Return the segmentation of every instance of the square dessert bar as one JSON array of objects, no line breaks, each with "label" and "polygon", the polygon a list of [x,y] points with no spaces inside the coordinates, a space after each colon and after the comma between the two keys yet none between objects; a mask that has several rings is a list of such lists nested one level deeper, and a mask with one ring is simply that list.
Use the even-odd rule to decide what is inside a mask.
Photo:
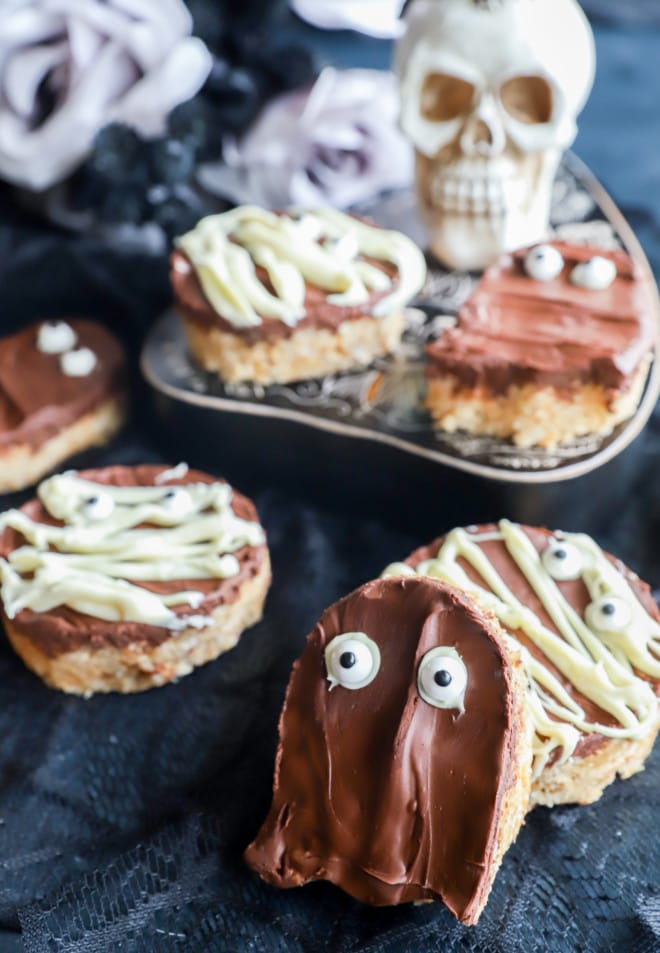
[{"label": "square dessert bar", "polygon": [[183,322],[190,350],[197,363],[227,382],[284,383],[365,366],[396,348],[404,328],[404,307],[424,284],[426,269],[423,253],[407,237],[329,209],[275,213],[245,205],[224,214],[206,217],[192,231],[178,238],[172,258],[171,276],[177,310]]},{"label": "square dessert bar", "polygon": [[428,346],[428,388],[426,405],[439,429],[510,438],[520,447],[540,446],[550,448],[584,435],[606,435],[635,412],[644,388],[658,326],[657,303],[650,280],[623,250],[605,251],[560,241],[508,254],[488,270],[460,312],[457,325]]}]

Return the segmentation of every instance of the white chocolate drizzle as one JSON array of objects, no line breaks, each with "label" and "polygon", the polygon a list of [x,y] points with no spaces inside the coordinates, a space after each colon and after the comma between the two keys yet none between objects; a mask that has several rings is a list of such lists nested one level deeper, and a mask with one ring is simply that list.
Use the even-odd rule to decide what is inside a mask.
[{"label": "white chocolate drizzle", "polygon": [[[0,532],[9,526],[24,537],[26,542],[0,561],[0,591],[7,616],[12,619],[25,608],[44,613],[61,606],[110,622],[128,621],[180,630],[190,627],[202,628],[212,621],[208,615],[191,613],[180,615],[171,609],[176,605],[198,609],[206,597],[195,589],[161,595],[133,583],[228,578],[238,575],[240,566],[234,553],[245,545],[254,546],[264,542],[264,534],[260,524],[240,519],[232,510],[232,489],[227,483],[194,483],[182,487],[162,486],[113,486],[87,481],[71,471],[46,479],[38,489],[38,497],[50,516],[64,524],[55,526],[33,520],[25,513],[13,508],[0,516]],[[184,492],[191,505],[184,507],[167,505],[172,492]]]},{"label": "white chocolate drizzle", "polygon": [[[520,630],[579,693],[613,717],[618,725],[606,725],[590,721],[583,709],[549,667],[520,645],[531,689],[528,696],[535,726],[533,774],[538,777],[556,750],[561,748],[560,763],[570,758],[583,734],[597,733],[610,738],[642,738],[658,718],[658,701],[650,684],[639,675],[660,679],[660,625],[640,603],[624,575],[614,566],[594,540],[583,534],[556,533],[553,543],[566,542],[580,551],[583,566],[582,579],[594,604],[607,598],[625,603],[630,611],[630,620],[619,631],[607,631],[590,626],[566,598],[531,541],[520,526],[503,519],[497,532],[479,533],[458,528],[448,534],[435,558],[420,563],[415,570],[403,563],[394,563],[384,571],[383,576],[420,574],[440,579],[468,593],[484,608],[491,611],[510,634]],[[500,540],[547,612],[556,630],[546,626],[533,611],[519,601],[478,544],[490,540]],[[477,572],[485,585],[473,581],[458,562],[463,559]],[[587,611],[586,618],[592,620],[595,614]]]},{"label": "white chocolate drizzle", "polygon": [[[258,327],[265,316],[294,327],[305,315],[305,287],[306,281],[328,292],[328,303],[340,306],[366,306],[374,293],[385,294],[370,311],[378,317],[404,306],[423,286],[426,275],[425,259],[417,246],[403,234],[369,225],[351,216],[330,209],[306,210],[298,209],[279,215],[251,206],[242,206],[231,211],[202,219],[194,229],[177,239],[176,244],[192,263],[206,297],[217,313],[238,328]],[[381,269],[368,262],[366,258],[389,263],[396,267],[398,275],[396,283]],[[256,273],[256,265],[266,271],[274,293],[267,289]]]},{"label": "white chocolate drizzle", "polygon": [[184,462],[180,462],[179,464],[169,469],[163,471],[155,477],[154,481],[156,485],[161,485],[169,482],[173,480],[180,480],[185,478],[189,470],[188,464]]}]

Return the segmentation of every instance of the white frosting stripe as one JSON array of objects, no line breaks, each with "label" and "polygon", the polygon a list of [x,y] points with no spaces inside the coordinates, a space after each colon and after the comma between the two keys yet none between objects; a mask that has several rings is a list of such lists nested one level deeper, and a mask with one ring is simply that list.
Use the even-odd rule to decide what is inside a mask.
[{"label": "white frosting stripe", "polygon": [[[660,678],[660,624],[643,608],[626,579],[591,538],[581,534],[560,534],[556,543],[574,547],[580,554],[582,578],[594,603],[601,599],[619,600],[630,613],[629,623],[612,631],[595,630],[581,617],[565,597],[522,528],[503,519],[496,533],[476,534],[459,528],[449,533],[435,558],[419,564],[416,573],[433,576],[468,592],[511,632],[522,631],[576,690],[616,720],[615,726],[592,722],[550,668],[523,647],[523,659],[530,682],[530,704],[535,723],[534,772],[537,777],[558,747],[564,760],[573,753],[581,735],[596,732],[611,738],[641,738],[657,718],[658,702],[650,684],[636,672],[654,678]],[[512,593],[479,544],[489,540],[503,541],[509,554],[543,606],[557,631],[550,628]],[[483,586],[473,581],[458,562],[462,558],[481,576]],[[408,574],[414,570],[404,564],[392,564],[383,575]]]},{"label": "white frosting stripe", "polygon": [[[292,326],[304,317],[305,281],[328,292],[328,302],[341,306],[366,306],[373,291],[386,295],[372,310],[378,317],[405,305],[423,286],[426,275],[425,259],[415,244],[402,234],[368,225],[348,215],[329,209],[312,211],[294,210],[290,215],[278,215],[253,206],[243,206],[226,213],[203,218],[194,229],[177,239],[177,245],[191,261],[208,301],[223,318],[239,328],[259,326],[262,317],[274,318]],[[390,263],[398,269],[396,288],[388,274],[364,258]],[[271,293],[257,277],[255,264],[265,268],[275,293]]]},{"label": "white frosting stripe", "polygon": [[162,482],[150,487],[118,487],[92,483],[70,472],[47,479],[39,488],[39,498],[49,514],[65,524],[53,526],[34,521],[26,513],[13,509],[0,516],[0,531],[10,527],[22,535],[27,542],[10,553],[7,560],[0,560],[0,585],[5,611],[10,619],[26,608],[43,613],[61,605],[106,621],[130,621],[175,629],[208,625],[210,618],[198,615],[176,615],[172,606],[199,607],[205,596],[196,590],[161,595],[133,583],[148,582],[169,582],[181,579],[222,579],[237,576],[241,569],[234,552],[246,545],[259,545],[265,538],[259,523],[242,520],[232,511],[232,490],[226,483],[196,484],[178,487]]}]

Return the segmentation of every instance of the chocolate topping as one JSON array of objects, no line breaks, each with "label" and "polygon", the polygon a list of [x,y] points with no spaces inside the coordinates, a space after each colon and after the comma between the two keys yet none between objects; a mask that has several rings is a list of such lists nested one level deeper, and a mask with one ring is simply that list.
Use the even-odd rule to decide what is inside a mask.
[{"label": "chocolate topping", "polygon": [[95,368],[87,377],[69,377],[60,368],[60,354],[43,354],[37,347],[38,323],[12,336],[0,340],[0,451],[23,445],[38,449],[48,440],[120,392],[123,382],[123,353],[116,339],[99,324],[84,320],[69,320],[78,338],[76,348],[90,348],[98,358]]},{"label": "chocolate topping", "polygon": [[[505,393],[510,386],[530,383],[569,390],[581,384],[592,383],[614,392],[626,390],[653,342],[656,333],[657,313],[649,282],[626,253],[558,242],[553,244],[564,258],[565,266],[558,278],[545,282],[532,279],[524,269],[525,250],[504,256],[497,264],[488,269],[459,314],[458,327],[449,330],[428,347],[428,377],[439,377],[448,373],[457,378],[459,387],[472,388],[480,387],[496,394]],[[608,290],[589,290],[572,284],[569,277],[575,265],[599,255],[616,263],[617,277]]]},{"label": "chocolate topping", "polygon": [[[325,611],[293,669],[280,719],[272,808],[261,830],[245,854],[247,862],[266,880],[279,887],[297,886],[316,879],[330,880],[358,899],[377,906],[426,899],[440,899],[462,920],[473,923],[487,895],[496,869],[496,843],[502,797],[516,774],[514,759],[519,730],[511,695],[512,670],[496,628],[457,591],[429,578],[413,577],[372,581]],[[382,656],[376,677],[362,689],[350,691],[339,685],[330,690],[324,662],[324,649],[338,633],[363,632],[376,643]],[[437,708],[423,700],[417,689],[418,670],[424,654],[440,645],[454,648],[468,670],[463,712]]]},{"label": "chocolate topping", "polygon": [[[476,540],[498,574],[517,599],[537,616],[548,629],[561,634],[541,603],[530,582],[515,562],[502,539]],[[610,726],[618,725],[616,719],[578,691],[575,687],[552,663],[538,646],[520,629],[509,629],[510,633],[559,680],[565,689],[584,710],[589,721]],[[625,577],[635,595],[646,611],[655,619],[660,621],[660,613],[647,584],[641,580],[619,560],[607,555],[611,562]],[[582,618],[592,599],[582,577],[574,580],[556,580],[556,584],[565,598]],[[582,733],[573,757],[584,757],[597,751],[606,741],[603,735],[596,733]],[[414,569],[425,561],[436,557],[445,540],[443,536],[427,546],[421,547],[404,561]],[[522,526],[522,530],[541,555],[554,535],[546,529]],[[459,558],[458,563],[469,577],[488,591],[489,587],[467,560]],[[498,532],[497,524],[489,524],[472,528],[475,536]],[[562,753],[559,749],[552,755],[551,764]],[[660,681],[655,690],[660,695]]]},{"label": "chocolate topping", "polygon": [[[81,648],[100,649],[107,647],[124,648],[132,644],[154,647],[173,637],[174,633],[166,628],[133,622],[107,622],[62,606],[40,614],[25,608],[12,621],[12,627],[17,634],[32,641],[42,653],[50,657]],[[258,573],[266,554],[266,545],[241,547],[235,554],[240,564],[240,574],[224,579],[208,579],[180,580],[134,583],[155,593],[170,593],[190,589],[203,592],[205,597],[196,614],[207,614],[219,606],[235,602],[244,583]],[[169,468],[161,465],[143,465],[133,467],[117,466],[79,472],[81,477],[101,485],[124,486],[152,486],[157,476]],[[234,513],[245,520],[258,521],[256,509],[250,500],[234,491],[232,501]],[[47,512],[38,499],[33,499],[20,508],[34,520],[53,525],[60,525]],[[0,538],[0,556],[6,558],[11,551],[24,543],[23,536],[11,529],[6,529]],[[168,481],[168,486],[218,482],[216,478],[191,469],[185,476]],[[190,613],[189,606],[172,607],[179,614]]]},{"label": "chocolate topping", "polygon": [[[327,329],[334,332],[344,321],[355,320],[368,315],[376,303],[392,292],[372,292],[368,302],[353,306],[339,306],[328,301],[328,292],[317,286],[306,283],[305,316],[292,327],[277,319],[261,316],[262,323],[257,327],[238,328],[215,311],[205,296],[193,266],[181,251],[173,251],[170,274],[175,300],[180,314],[187,319],[209,327],[215,327],[224,332],[238,335],[248,345],[260,341],[288,337],[305,328]],[[397,272],[395,267],[385,262],[367,259],[375,267],[379,268],[395,280]],[[264,269],[256,268],[256,274],[267,290],[273,294],[273,288]]]}]

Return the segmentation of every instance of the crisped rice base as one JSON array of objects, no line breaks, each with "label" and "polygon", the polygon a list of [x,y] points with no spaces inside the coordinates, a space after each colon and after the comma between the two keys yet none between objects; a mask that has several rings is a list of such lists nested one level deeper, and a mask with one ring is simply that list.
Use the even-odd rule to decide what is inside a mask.
[{"label": "crisped rice base", "polygon": [[264,385],[302,380],[368,366],[375,359],[395,350],[399,343],[404,329],[404,312],[400,309],[380,319],[369,315],[345,321],[334,331],[315,328],[303,328],[286,337],[247,343],[239,335],[204,325],[182,316],[192,357],[206,370],[217,373],[222,380],[229,383],[252,382]]},{"label": "crisped rice base", "polygon": [[[519,654],[512,651],[510,657],[513,667],[512,692],[512,719],[518,726],[512,758],[514,769],[503,792],[501,800],[492,862],[494,867],[491,879],[491,886],[505,853],[517,837],[529,808],[531,774],[533,727],[531,714],[526,703],[527,681]],[[463,922],[476,923],[481,912],[485,906],[491,889],[482,898],[480,906],[474,910],[471,919]]]},{"label": "crisped rice base", "polygon": [[260,621],[271,578],[270,563],[267,555],[257,575],[242,584],[237,601],[217,607],[212,613],[213,623],[202,630],[192,628],[176,633],[156,647],[147,643],[136,643],[123,648],[111,647],[78,649],[51,657],[22,632],[15,622],[5,619],[5,631],[14,649],[26,665],[50,686],[68,693],[89,697],[94,694],[112,692],[133,693],[164,685],[188,674],[196,667],[207,663],[235,646],[244,630]]},{"label": "crisped rice base", "polygon": [[514,444],[522,448],[538,446],[550,449],[586,435],[607,436],[620,423],[633,415],[641,399],[651,358],[647,358],[640,366],[629,389],[612,398],[609,392],[594,383],[576,387],[569,395],[552,387],[538,387],[533,384],[511,386],[505,394],[495,395],[481,388],[463,389],[456,377],[450,374],[429,380],[425,404],[438,428],[451,433],[461,431],[477,435],[511,438]]},{"label": "crisped rice base", "polygon": [[552,806],[572,803],[589,804],[598,800],[606,787],[614,781],[617,775],[625,780],[643,769],[645,761],[652,748],[660,727],[660,710],[656,722],[642,739],[608,739],[594,752],[584,757],[569,758],[565,763],[557,763],[544,769],[538,778],[533,781],[530,808],[539,805]]},{"label": "crisped rice base", "polygon": [[24,444],[16,445],[0,452],[0,492],[14,491],[34,484],[68,458],[85,449],[106,443],[122,426],[125,415],[123,398],[111,398],[49,439],[37,448]]}]

